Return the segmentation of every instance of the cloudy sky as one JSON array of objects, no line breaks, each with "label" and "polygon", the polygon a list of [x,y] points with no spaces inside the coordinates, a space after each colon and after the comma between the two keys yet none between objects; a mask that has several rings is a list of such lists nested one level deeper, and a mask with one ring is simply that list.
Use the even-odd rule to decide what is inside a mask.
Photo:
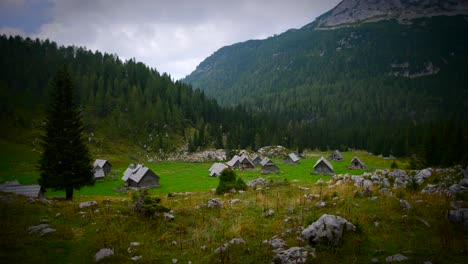
[{"label": "cloudy sky", "polygon": [[318,16],[334,7],[341,0],[134,0],[0,0],[0,34],[30,36],[28,37],[54,40],[61,45],[85,46],[89,49],[116,54],[123,59],[134,58],[161,72],[167,72],[175,79],[181,78],[193,71],[200,62],[221,47],[250,39],[261,39],[294,28],[299,28],[311,22]]}]

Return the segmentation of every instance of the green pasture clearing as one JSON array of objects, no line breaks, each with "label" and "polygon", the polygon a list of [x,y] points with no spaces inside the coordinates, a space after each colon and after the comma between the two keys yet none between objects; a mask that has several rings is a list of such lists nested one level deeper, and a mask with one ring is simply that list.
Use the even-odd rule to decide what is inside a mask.
[{"label": "green pasture clearing", "polygon": [[[149,191],[154,194],[165,194],[173,192],[202,192],[217,188],[218,178],[208,177],[208,170],[214,162],[191,163],[180,161],[163,161],[161,162],[149,162],[144,164],[160,176],[160,187]],[[23,184],[36,184],[39,174],[37,168],[38,152],[27,146],[0,140],[1,147],[0,154],[0,183],[15,180]],[[319,152],[315,151],[304,153],[305,157],[300,160],[299,164],[293,165],[285,164],[282,159],[274,158],[272,159],[280,169],[280,173],[263,175],[259,167],[250,171],[236,171],[237,175],[241,177],[245,182],[255,179],[261,176],[269,181],[278,182],[290,181],[296,184],[311,185],[321,178],[326,181],[331,177],[327,175],[317,175],[313,173],[313,167],[317,160],[322,156],[328,157],[332,152]],[[123,173],[130,163],[136,163],[132,156],[123,154],[124,149],[116,149],[116,153],[109,154],[103,153],[94,156],[98,158],[109,160],[113,166],[111,175],[106,177],[105,182],[98,182],[93,186],[87,186],[75,192],[75,197],[86,196],[128,196],[115,190],[125,185],[121,178]],[[390,168],[391,160],[372,155],[364,151],[349,151],[342,152],[344,160],[340,162],[330,160],[336,174],[348,173],[358,175],[379,168]],[[367,166],[368,170],[351,170],[347,168],[353,156],[358,156]],[[46,196],[63,196],[65,192],[48,190]],[[397,161],[400,167],[405,166],[405,164]]]}]

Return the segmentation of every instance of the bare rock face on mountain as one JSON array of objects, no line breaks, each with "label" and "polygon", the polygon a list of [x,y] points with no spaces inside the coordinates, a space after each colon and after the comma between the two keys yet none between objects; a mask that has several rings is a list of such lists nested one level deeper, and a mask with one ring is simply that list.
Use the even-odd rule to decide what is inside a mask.
[{"label": "bare rock face on mountain", "polygon": [[396,19],[402,22],[417,18],[444,15],[453,15],[468,14],[468,0],[452,0],[448,1],[432,0],[344,0],[329,12],[316,19],[318,23],[317,28],[322,29],[337,27],[342,25],[391,19]]}]

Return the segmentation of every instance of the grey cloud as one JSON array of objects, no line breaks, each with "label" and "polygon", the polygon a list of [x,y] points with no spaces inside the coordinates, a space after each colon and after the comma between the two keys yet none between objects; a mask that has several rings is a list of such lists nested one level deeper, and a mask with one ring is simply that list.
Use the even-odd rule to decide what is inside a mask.
[{"label": "grey cloud", "polygon": [[263,38],[282,32],[290,28],[297,28],[313,21],[314,18],[335,6],[340,0],[262,0],[256,1],[240,0],[236,1],[216,0],[201,0],[197,1],[185,0],[128,1],[118,0],[84,0],[80,1],[64,0],[54,0],[53,8],[50,12],[53,20],[42,26],[35,36],[54,40],[61,44],[85,46],[91,49],[114,53],[126,59],[133,57],[160,71],[169,73],[177,79],[189,74],[202,60],[223,46],[250,39]]}]

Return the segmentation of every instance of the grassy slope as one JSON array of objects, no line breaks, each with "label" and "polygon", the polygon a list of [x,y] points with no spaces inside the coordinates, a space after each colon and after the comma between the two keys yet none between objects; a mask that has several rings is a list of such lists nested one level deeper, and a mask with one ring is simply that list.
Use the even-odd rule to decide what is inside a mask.
[{"label": "grassy slope", "polygon": [[[413,205],[409,212],[404,211],[396,198],[377,194],[378,199],[354,198],[352,193],[358,189],[351,185],[330,189],[317,187],[312,184],[299,184],[311,188],[307,190],[300,189],[298,184],[289,184],[256,191],[251,189],[243,194],[233,194],[219,197],[224,203],[223,209],[196,208],[197,205],[204,204],[213,196],[209,191],[171,198],[162,195],[162,203],[173,209],[176,219],[172,222],[156,219],[150,220],[131,213],[129,199],[107,201],[94,197],[99,203],[95,208],[79,209],[77,202],[91,198],[78,198],[76,202],[54,201],[50,207],[40,204],[23,204],[24,197],[10,203],[0,202],[1,235],[0,246],[0,258],[8,263],[89,263],[97,251],[106,246],[112,247],[117,254],[103,263],[130,262],[130,257],[142,254],[144,263],[169,263],[174,257],[181,263],[215,263],[222,259],[226,263],[269,263],[274,255],[271,248],[261,242],[278,234],[289,246],[305,246],[306,242],[297,240],[297,227],[310,224],[323,214],[339,214],[357,226],[358,232],[346,235],[343,243],[340,247],[317,246],[317,258],[314,262],[309,256],[309,263],[368,263],[376,256],[382,263],[387,256],[401,253],[409,257],[411,263],[421,263],[429,259],[433,263],[463,263],[466,257],[461,252],[467,248],[468,236],[462,229],[447,223],[442,214],[448,207],[449,198],[402,192],[401,197],[406,199]],[[48,219],[57,232],[42,237],[27,234],[27,227],[39,224],[41,219]],[[223,255],[215,254],[213,250],[235,237],[242,237],[247,244],[232,247]],[[324,208],[316,208],[317,199],[310,201],[304,198],[304,193],[321,193],[328,206]],[[126,251],[130,244],[135,241],[142,243],[131,255]],[[264,210],[275,210],[273,217],[265,218]],[[239,203],[229,206],[228,200],[234,198],[241,199]],[[431,226],[427,228],[419,219],[425,219]],[[334,194],[339,199],[332,201]],[[284,220],[291,216],[289,223]],[[199,249],[206,245],[205,251]],[[58,212],[63,215],[55,217]],[[402,253],[408,250],[413,253]]]},{"label": "grassy slope", "polygon": [[[369,263],[375,256],[382,262],[388,256],[409,250],[413,253],[402,253],[410,258],[410,262],[421,263],[427,259],[435,263],[464,263],[468,235],[461,229],[447,223],[443,216],[453,197],[427,196],[402,190],[396,194],[398,198],[376,194],[378,199],[354,198],[353,193],[359,188],[349,185],[330,189],[316,186],[315,181],[320,178],[328,180],[329,176],[311,175],[310,170],[319,156],[327,153],[309,153],[310,157],[303,159],[299,165],[286,165],[275,159],[283,173],[263,176],[284,184],[266,189],[249,191],[243,194],[231,194],[219,197],[225,204],[223,209],[196,208],[197,205],[204,204],[215,195],[206,190],[216,188],[218,180],[207,176],[210,163],[159,162],[146,164],[161,176],[161,188],[152,190],[161,197],[163,205],[172,208],[176,219],[172,223],[159,219],[149,220],[132,214],[130,198],[125,194],[118,195],[113,189],[124,184],[119,180],[102,182],[76,193],[75,202],[56,201],[50,206],[39,204],[23,204],[24,198],[18,197],[11,203],[0,202],[0,237],[0,259],[13,263],[89,263],[97,251],[106,246],[114,248],[116,255],[102,262],[130,262],[130,256],[143,255],[143,262],[157,262],[168,263],[175,257],[182,263],[214,263],[221,259],[227,263],[269,263],[274,255],[271,248],[261,242],[278,234],[288,243],[288,247],[306,245],[297,239],[296,227],[309,225],[324,213],[341,215],[359,227],[356,233],[346,235],[341,247],[317,246],[317,263]],[[23,183],[34,182],[38,174],[29,166],[38,156],[27,147],[2,143],[1,154],[2,182],[8,174]],[[362,152],[344,152],[345,162],[332,162],[337,173],[347,172],[346,166],[352,156],[357,155],[371,168],[388,168],[391,162]],[[41,219],[48,219],[57,232],[42,237],[28,234],[27,227],[39,224]],[[114,176],[119,178],[130,159],[116,155],[106,155],[114,165]],[[247,245],[232,246],[224,255],[215,254],[212,250],[235,237],[242,237]],[[318,199],[310,201],[304,198],[306,193],[319,194],[328,203],[325,208],[315,207]],[[97,208],[79,209],[76,202],[92,199],[98,200]],[[259,171],[237,172],[246,181],[260,176]],[[407,199],[413,205],[409,212],[403,211],[397,198]],[[127,251],[128,245],[136,240],[142,244],[131,255]],[[187,191],[196,193],[168,198],[165,193]],[[271,209],[275,211],[274,217],[266,218],[263,211]],[[241,199],[239,203],[229,206],[228,200],[234,198]],[[425,219],[431,226],[427,228],[419,219]],[[60,192],[49,192],[49,196],[64,195]],[[118,196],[107,202],[103,196]],[[201,245],[208,248],[204,251],[200,250]],[[286,217],[291,217],[291,221],[285,222]],[[354,170],[353,174],[364,172]],[[331,200],[336,195],[338,200]]]}]

